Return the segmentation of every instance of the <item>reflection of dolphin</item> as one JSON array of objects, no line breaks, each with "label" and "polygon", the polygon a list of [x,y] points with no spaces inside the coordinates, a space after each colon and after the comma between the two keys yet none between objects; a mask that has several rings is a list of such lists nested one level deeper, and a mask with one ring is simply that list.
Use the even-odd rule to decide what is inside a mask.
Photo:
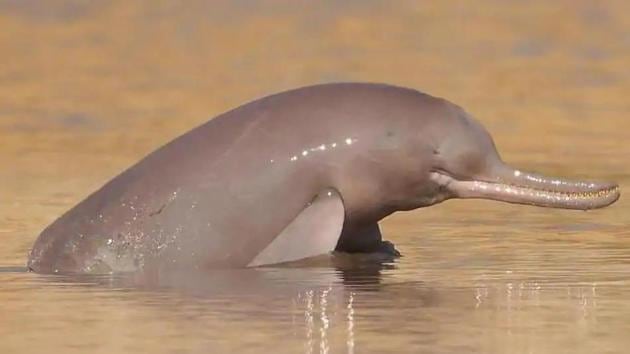
[{"label": "reflection of dolphin", "polygon": [[[34,283],[36,291],[26,294],[39,294],[43,288],[52,294],[52,304],[56,300],[67,303],[69,289],[73,299],[98,299],[98,301],[83,301],[82,304],[90,314],[85,321],[102,317],[101,311],[115,311],[114,321],[121,320],[135,328],[142,325],[149,318],[158,323],[175,324],[174,331],[168,333],[178,338],[203,338],[203,343],[213,343],[213,352],[249,352],[281,345],[281,352],[328,353],[352,353],[355,345],[364,346],[364,333],[374,326],[387,326],[387,322],[380,321],[381,315],[400,314],[400,306],[404,306],[406,313],[416,313],[422,319],[427,308],[442,305],[439,298],[443,294],[420,282],[400,282],[395,275],[378,273],[379,262],[368,262],[350,265],[344,260],[343,265],[336,265],[336,257],[317,257],[330,258],[333,264],[309,261],[310,266],[263,267],[206,271],[140,272],[110,275],[72,274],[53,277],[23,274],[26,280]],[[233,339],[245,332],[263,329],[258,336],[250,336],[241,341]],[[105,334],[114,339],[130,333],[121,329]],[[278,352],[277,348],[263,351]],[[348,272],[342,276],[340,270]]]},{"label": "reflection of dolphin", "polygon": [[[102,274],[84,274],[80,273],[64,274],[53,278],[41,277],[41,281],[52,281],[52,284],[78,284],[100,288],[107,288],[137,290],[147,290],[153,293],[169,292],[173,290],[178,294],[202,298],[213,298],[222,294],[229,294],[235,297],[254,294],[267,294],[271,296],[296,294],[307,291],[326,289],[332,287],[344,290],[366,292],[379,291],[397,281],[396,279],[387,279],[387,283],[383,284],[383,271],[397,268],[394,263],[339,253],[332,256],[321,256],[271,267],[258,267],[223,269],[217,269],[213,271],[191,271],[187,269],[172,269],[156,272],[151,269],[130,273]],[[0,267],[0,272],[29,274],[26,267]]]},{"label": "reflection of dolphin", "polygon": [[287,295],[321,290],[333,287],[343,289],[347,288],[363,291],[381,290],[382,270],[394,268],[394,264],[376,260],[340,254],[334,257],[314,257],[306,260],[278,266],[236,269],[223,269],[210,272],[181,270],[155,272],[150,270],[112,276],[108,275],[72,274],[61,278],[70,283],[89,283],[119,288],[140,289],[155,291],[168,291],[172,289],[182,294],[203,298],[211,298],[223,294],[231,294],[236,297],[250,294]]},{"label": "reflection of dolphin", "polygon": [[432,205],[450,198],[481,198],[559,208],[588,209],[610,205],[620,196],[617,185],[609,183],[575,182],[541,176],[513,169],[501,161],[487,132],[462,109],[446,101],[409,89],[377,84],[329,84],[298,89],[260,99],[230,111],[193,130],[154,152],[104,186],[43,231],[31,252],[28,266],[36,272],[104,272],[149,269],[239,267],[281,263],[337,250],[359,252],[393,249],[382,241],[377,222],[393,212]]}]

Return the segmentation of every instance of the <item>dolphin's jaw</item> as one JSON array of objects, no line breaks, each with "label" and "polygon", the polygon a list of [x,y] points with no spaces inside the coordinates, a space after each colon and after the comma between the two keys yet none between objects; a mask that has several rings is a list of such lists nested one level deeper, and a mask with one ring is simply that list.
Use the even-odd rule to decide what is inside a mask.
[{"label": "dolphin's jaw", "polygon": [[491,179],[471,179],[467,180],[454,177],[445,172],[441,171],[431,173],[431,180],[450,192],[454,198],[470,198],[487,199],[513,203],[556,208],[587,210],[605,207],[615,202],[620,197],[620,190],[617,184],[611,183],[589,182],[577,182],[545,177],[538,175],[521,172],[517,170],[512,170],[507,176],[504,171]]}]

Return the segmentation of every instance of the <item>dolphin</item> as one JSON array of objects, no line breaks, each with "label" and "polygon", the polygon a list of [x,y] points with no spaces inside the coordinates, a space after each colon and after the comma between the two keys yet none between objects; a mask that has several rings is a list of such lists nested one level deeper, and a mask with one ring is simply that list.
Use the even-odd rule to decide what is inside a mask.
[{"label": "dolphin", "polygon": [[290,262],[336,251],[399,254],[390,242],[383,241],[378,222],[392,213],[430,206],[452,198],[477,198],[547,207],[584,210],[604,207],[616,201],[621,194],[616,183],[566,180],[523,171],[509,166],[502,161],[488,132],[462,108],[445,100],[408,88],[372,83],[331,83],[299,88],[261,98],[222,114],[159,148],[107,183],[43,230],[30,252],[27,265],[30,270],[42,273],[99,273],[251,267]]}]

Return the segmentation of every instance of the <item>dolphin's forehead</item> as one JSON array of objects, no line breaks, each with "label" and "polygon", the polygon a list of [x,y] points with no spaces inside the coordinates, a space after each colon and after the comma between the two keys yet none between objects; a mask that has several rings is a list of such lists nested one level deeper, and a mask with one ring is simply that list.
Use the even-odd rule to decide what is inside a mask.
[{"label": "dolphin's forehead", "polygon": [[418,126],[425,127],[421,132],[431,135],[434,140],[435,148],[440,149],[444,152],[450,148],[457,150],[465,149],[469,151],[479,149],[485,151],[494,147],[491,136],[480,123],[462,108],[443,99],[434,99],[425,104],[429,109],[419,109],[418,114],[422,117],[418,121]]},{"label": "dolphin's forehead", "polygon": [[434,111],[433,116],[425,124],[429,127],[424,133],[428,138],[434,151],[437,166],[455,175],[466,176],[473,176],[481,171],[485,170],[488,165],[500,159],[491,136],[480,123],[469,114],[458,106],[446,102],[441,104],[438,110]]}]

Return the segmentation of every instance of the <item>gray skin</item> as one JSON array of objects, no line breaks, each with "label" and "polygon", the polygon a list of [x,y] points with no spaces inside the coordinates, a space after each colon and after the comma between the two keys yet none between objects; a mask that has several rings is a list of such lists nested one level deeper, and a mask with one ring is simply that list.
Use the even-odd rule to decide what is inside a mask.
[{"label": "gray skin", "polygon": [[199,269],[245,267],[324,190],[336,190],[343,201],[343,228],[335,249],[350,252],[396,252],[390,243],[382,241],[377,222],[394,212],[430,206],[451,198],[479,198],[549,207],[585,210],[607,206],[619,198],[617,184],[557,179],[516,170],[501,161],[489,133],[461,108],[445,100],[410,89],[380,84],[340,83],[305,87],[262,98],[220,115],[158,149],[112,180],[46,228],[38,238],[29,256],[28,268],[40,273],[113,272],[171,269]]}]

